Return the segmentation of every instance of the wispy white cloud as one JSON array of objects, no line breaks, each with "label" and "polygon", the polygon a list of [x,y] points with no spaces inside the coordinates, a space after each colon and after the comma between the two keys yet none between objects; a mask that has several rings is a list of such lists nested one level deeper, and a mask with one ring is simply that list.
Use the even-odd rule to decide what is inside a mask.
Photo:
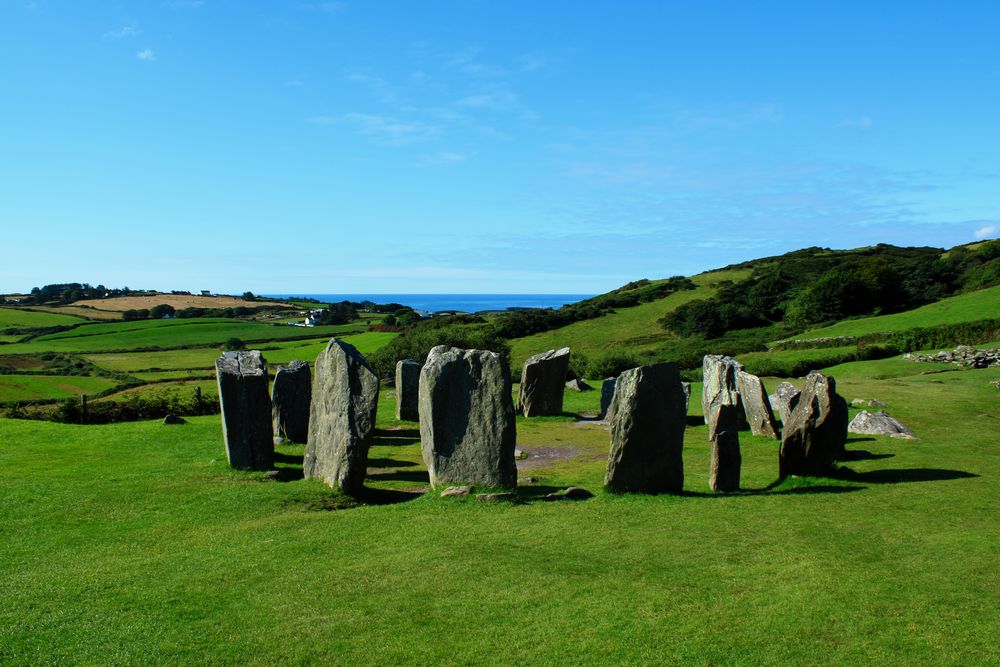
[{"label": "wispy white cloud", "polygon": [[136,53],[136,58],[141,61],[151,62],[156,60],[155,54],[153,50],[149,48],[144,48],[146,49],[141,50]]},{"label": "wispy white cloud", "polygon": [[115,29],[110,30],[102,34],[102,39],[109,40],[118,40],[136,36],[140,34],[140,32],[134,23],[130,23]]},{"label": "wispy white cloud", "polygon": [[394,117],[376,114],[354,113],[347,113],[339,115],[316,116],[308,119],[311,123],[319,125],[329,125],[346,124],[354,127],[358,134],[368,137],[377,142],[392,145],[402,145],[427,140],[437,136],[441,133],[441,128],[432,124],[411,120],[401,120]]},{"label": "wispy white cloud", "polygon": [[979,239],[983,239],[990,238],[996,235],[998,230],[998,225],[985,225],[976,230],[974,233],[975,238]]},{"label": "wispy white cloud", "polygon": [[839,124],[840,126],[849,127],[853,127],[863,129],[870,129],[874,124],[874,120],[868,114],[857,118],[851,118],[842,120]]}]

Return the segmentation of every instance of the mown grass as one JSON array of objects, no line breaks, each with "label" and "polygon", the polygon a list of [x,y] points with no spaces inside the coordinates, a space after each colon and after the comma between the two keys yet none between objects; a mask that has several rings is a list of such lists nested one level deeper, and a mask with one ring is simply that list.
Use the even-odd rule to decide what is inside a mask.
[{"label": "mown grass", "polygon": [[736,281],[750,276],[750,269],[708,272],[691,278],[699,286],[694,290],[676,292],[664,298],[632,307],[618,309],[615,313],[599,318],[577,322],[561,328],[517,339],[511,341],[511,355],[513,368],[519,368],[527,357],[546,350],[568,346],[577,352],[590,356],[597,356],[609,350],[625,351],[635,354],[657,351],[676,337],[662,328],[656,321],[664,314],[691,300],[709,298],[715,291],[714,284],[726,280]]},{"label": "mown grass", "polygon": [[117,382],[108,378],[85,376],[22,375],[11,374],[0,374],[0,402],[27,401],[46,399],[77,398],[84,394],[91,395],[113,388]]},{"label": "mown grass", "polygon": [[[850,479],[795,480],[773,487],[777,443],[743,436],[743,494],[717,496],[707,493],[708,446],[704,426],[686,430],[684,496],[604,496],[580,503],[539,503],[538,495],[574,482],[598,491],[609,441],[605,430],[570,417],[518,420],[518,445],[528,453],[520,474],[539,479],[521,490],[524,504],[496,505],[426,496],[404,503],[426,484],[414,424],[386,419],[392,395],[384,391],[370,479],[360,505],[315,482],[296,480],[302,447],[278,447],[286,484],[226,468],[217,417],[194,418],[184,427],[166,427],[154,422],[81,427],[0,419],[0,564],[0,662],[198,663],[587,664],[601,663],[798,664],[991,664],[1000,660],[995,631],[1000,619],[1000,539],[1000,451],[995,446],[998,369],[866,380],[882,362],[858,362],[837,384],[845,396],[879,397],[922,439],[854,438]],[[566,456],[531,458],[541,450]]]},{"label": "mown grass", "polygon": [[19,309],[8,307],[0,307],[0,330],[11,328],[25,329],[30,328],[43,328],[56,326],[75,325],[86,321],[82,318],[69,315]]},{"label": "mown grass", "polygon": [[221,344],[231,338],[238,338],[247,341],[267,341],[308,336],[323,336],[344,335],[362,331],[363,327],[357,324],[306,328],[265,324],[235,320],[206,318],[197,320],[157,320],[92,324],[84,325],[69,331],[39,337],[25,343],[17,343],[4,346],[4,354],[20,354],[53,351],[78,353],[149,348],[178,348]]},{"label": "mown grass", "polygon": [[804,340],[826,337],[849,336],[858,336],[874,333],[884,333],[949,324],[955,324],[993,318],[997,316],[997,307],[1000,302],[1000,285],[952,297],[908,311],[887,315],[842,321],[830,326],[810,331],[794,337]]}]

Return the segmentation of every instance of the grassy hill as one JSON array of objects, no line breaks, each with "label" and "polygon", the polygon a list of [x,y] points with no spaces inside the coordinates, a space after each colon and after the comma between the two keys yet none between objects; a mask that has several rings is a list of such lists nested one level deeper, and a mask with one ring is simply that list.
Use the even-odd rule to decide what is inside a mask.
[{"label": "grassy hill", "polygon": [[[859,362],[837,371],[844,396],[879,397],[921,440],[856,437],[847,446],[856,453],[845,478],[790,480],[776,487],[776,442],[742,435],[744,493],[716,496],[707,492],[708,450],[704,426],[687,428],[684,496],[613,496],[599,492],[609,437],[601,428],[582,427],[570,417],[518,420],[521,474],[538,480],[521,486],[522,504],[498,506],[419,493],[427,483],[414,425],[391,419],[392,394],[384,390],[366,490],[359,501],[338,495],[319,482],[299,480],[302,446],[279,447],[283,483],[226,467],[217,417],[194,417],[187,426],[166,427],[157,422],[78,426],[0,419],[0,532],[0,662],[233,663],[350,663],[373,660],[394,664],[471,663],[943,664],[993,664],[1000,659],[993,632],[1000,621],[997,520],[1000,515],[1000,459],[994,446],[997,368],[919,376],[923,365],[891,360],[909,371],[890,380],[865,380],[880,362]],[[571,483],[591,488],[598,497],[582,503],[541,503],[540,495]],[[578,407],[598,401],[595,393],[572,396]]]}]

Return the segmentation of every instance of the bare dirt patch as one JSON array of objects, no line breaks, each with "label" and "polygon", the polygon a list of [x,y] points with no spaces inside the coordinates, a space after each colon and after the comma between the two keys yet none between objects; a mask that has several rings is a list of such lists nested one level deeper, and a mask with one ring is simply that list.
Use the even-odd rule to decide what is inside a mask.
[{"label": "bare dirt patch", "polygon": [[288,306],[290,304],[272,301],[246,301],[241,298],[225,296],[178,295],[171,294],[157,294],[150,295],[81,300],[73,303],[72,306],[88,306],[97,310],[120,312],[137,309],[148,309],[161,304],[169,305],[179,310],[190,307],[203,308],[225,308],[266,306],[270,305],[279,306]]},{"label": "bare dirt patch", "polygon": [[576,447],[572,446],[544,446],[529,449],[525,448],[521,448],[524,453],[524,457],[516,461],[518,470],[523,470],[541,466],[558,461],[563,461],[572,459],[576,457],[580,454],[580,450]]}]

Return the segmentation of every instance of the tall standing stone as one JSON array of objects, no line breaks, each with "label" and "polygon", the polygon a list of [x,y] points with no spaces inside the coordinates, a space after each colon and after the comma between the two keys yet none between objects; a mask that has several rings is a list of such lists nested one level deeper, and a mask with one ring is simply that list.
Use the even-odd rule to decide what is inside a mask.
[{"label": "tall standing stone", "polygon": [[780,419],[783,425],[787,423],[791,414],[798,402],[801,392],[799,389],[789,382],[781,382],[775,389],[774,400],[772,404],[778,411]]},{"label": "tall standing stone", "polygon": [[780,439],[777,423],[775,420],[768,396],[762,381],[758,376],[746,372],[740,369],[736,374],[737,387],[744,409],[746,419],[753,434]]},{"label": "tall standing stone", "polygon": [[741,459],[738,431],[720,431],[711,442],[709,481],[710,490],[725,492],[738,491],[740,483]]},{"label": "tall standing stone", "polygon": [[736,374],[743,366],[729,357],[718,355],[706,355],[703,360],[703,386],[702,405],[705,422],[708,427],[708,436],[711,441],[717,432],[728,430],[741,430],[746,428],[746,424],[743,406],[736,383]]},{"label": "tall standing stone", "polygon": [[684,392],[685,398],[685,413],[687,414],[690,408],[691,384],[690,382],[682,382],[682,388]]},{"label": "tall standing stone", "polygon": [[408,359],[397,362],[395,370],[396,414],[396,420],[418,421],[419,376],[422,365],[419,361]]},{"label": "tall standing stone", "polygon": [[268,470],[274,466],[274,447],[266,362],[258,350],[224,352],[216,362],[217,379],[224,441],[228,460],[232,467],[255,470]]},{"label": "tall standing stone", "polygon": [[609,410],[614,395],[617,378],[611,377],[603,380],[601,390],[601,398],[599,419],[610,419]]},{"label": "tall standing stone", "polygon": [[610,424],[611,444],[604,485],[611,491],[655,493],[663,492],[678,493],[683,489],[683,439],[686,422],[685,396],[677,367],[672,363],[660,363],[627,370],[620,375],[609,412],[612,416]]},{"label": "tall standing stone", "polygon": [[433,488],[443,484],[469,484],[487,487],[514,488],[518,482],[514,454],[516,437],[514,404],[511,399],[512,385],[508,366],[500,355],[492,351],[458,349],[446,346],[432,348],[420,373],[419,390],[419,421],[423,456]]},{"label": "tall standing stone", "polygon": [[322,479],[332,487],[338,487],[349,493],[355,493],[362,488],[367,470],[367,458],[375,427],[379,385],[378,376],[355,347],[334,337],[315,361],[315,387],[312,395],[308,441],[303,462],[304,477],[308,479]]},{"label": "tall standing stone", "polygon": [[310,367],[306,361],[294,360],[290,364],[278,367],[271,392],[273,432],[276,438],[283,438],[294,443],[306,443],[309,431],[309,417],[312,391]]},{"label": "tall standing stone", "polygon": [[789,475],[825,475],[832,470],[834,461],[844,455],[848,421],[847,402],[836,393],[835,378],[813,371],[807,377],[798,402],[783,429],[779,460],[779,476],[783,478]]},{"label": "tall standing stone", "polygon": [[570,347],[551,350],[531,356],[525,361],[522,372],[518,401],[519,410],[527,417],[540,416],[557,416],[562,414],[563,398],[570,357]]}]

